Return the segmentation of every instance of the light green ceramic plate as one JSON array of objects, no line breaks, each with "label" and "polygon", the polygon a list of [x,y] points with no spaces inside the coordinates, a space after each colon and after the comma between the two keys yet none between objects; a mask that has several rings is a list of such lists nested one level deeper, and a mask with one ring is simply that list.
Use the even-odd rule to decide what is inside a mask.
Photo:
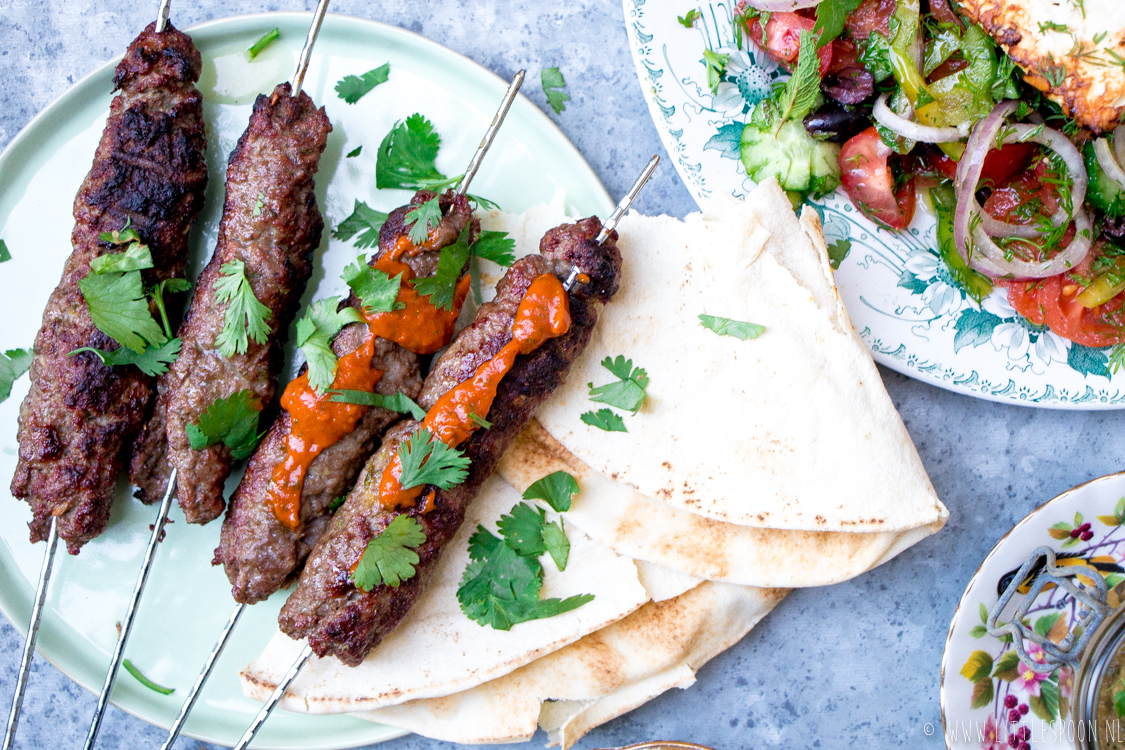
[{"label": "light green ceramic plate", "polygon": [[[326,108],[334,126],[318,177],[318,199],[330,227],[348,215],[356,198],[386,211],[407,201],[408,192],[374,190],[376,147],[395,121],[419,111],[433,121],[444,139],[437,166],[448,175],[462,172],[502,97],[506,83],[474,62],[401,28],[331,14],[325,21],[305,82],[305,90]],[[41,312],[70,251],[71,203],[90,165],[108,110],[114,61],[78,83],[23,130],[0,157],[0,236],[11,250],[12,260],[0,266],[1,349],[30,346],[40,323]],[[175,509],[125,655],[153,681],[177,689],[167,698],[144,688],[123,670],[113,694],[113,704],[147,721],[168,727],[233,606],[224,574],[210,564],[220,524],[188,527]],[[138,504],[122,481],[109,530],[74,558],[59,552],[39,639],[40,654],[93,693],[100,689],[156,510]],[[212,250],[221,209],[226,158],[246,124],[254,97],[289,77],[312,14],[274,13],[226,19],[190,29],[206,63],[201,83],[209,129],[210,185],[205,212],[193,233],[192,266],[197,273]],[[607,215],[613,204],[587,163],[550,120],[527,99],[519,97],[473,185],[473,192],[498,202],[507,211],[522,211],[564,189],[570,206],[579,213]],[[17,462],[16,416],[28,386],[25,376],[0,408],[0,609],[20,632],[25,632],[44,546],[28,543],[29,506],[12,498],[6,486]],[[285,591],[247,611],[187,725],[186,735],[229,746],[237,740],[260,706],[241,695],[236,674],[269,641]],[[344,716],[304,716],[278,711],[261,732],[256,747],[313,749],[353,747],[399,736],[400,731]],[[305,301],[344,292],[339,271],[358,254],[350,245],[325,240]],[[359,74],[390,61],[390,79],[354,105],[346,105],[334,92],[335,83],[347,74]],[[274,26],[282,38],[250,64],[244,49]],[[362,144],[363,152],[353,159],[344,156]]]}]

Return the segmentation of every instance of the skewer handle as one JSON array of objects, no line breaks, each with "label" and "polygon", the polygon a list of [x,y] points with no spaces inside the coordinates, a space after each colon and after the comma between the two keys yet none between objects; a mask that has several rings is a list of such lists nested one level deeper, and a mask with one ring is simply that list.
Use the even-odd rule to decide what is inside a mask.
[{"label": "skewer handle", "polygon": [[503,122],[525,78],[526,70],[520,69],[512,80],[508,88],[499,108],[455,191],[455,195],[464,195],[468,189]]},{"label": "skewer handle", "polygon": [[327,10],[329,0],[320,0],[314,12],[314,16],[304,45],[291,80],[291,96],[298,97],[301,91],[303,82],[311,57],[312,52]]},{"label": "skewer handle", "polygon": [[170,8],[170,0],[161,0],[155,27],[155,31],[159,33],[163,32],[168,21]]},{"label": "skewer handle", "polygon": [[3,750],[11,750],[16,732],[35,647],[58,541],[57,518],[53,517],[51,522],[39,578],[37,584],[31,617],[25,642],[10,713],[3,742]]},{"label": "skewer handle", "polygon": [[235,608],[222,632],[220,637],[192,688],[177,718],[170,728],[169,735],[160,750],[170,750],[176,741],[206,682],[216,662],[223,651],[238,621],[245,610],[246,604],[240,603]]},{"label": "skewer handle", "polygon": [[596,243],[602,244],[631,205],[634,200],[653,173],[660,160],[658,155],[654,155],[641,174],[625,196],[621,200],[611,215],[605,222],[601,231],[596,238]]},{"label": "skewer handle", "polygon": [[295,680],[301,670],[313,654],[311,647],[307,644],[301,653],[280,682],[233,750],[245,750],[255,737],[262,726],[279,703],[288,689]]},{"label": "skewer handle", "polygon": [[167,518],[172,499],[176,495],[177,470],[173,467],[168,483],[144,558],[142,566],[112,657],[110,666],[84,746],[84,750],[93,750],[108,702],[109,696],[122,661],[124,650],[133,626],[137,610],[152,567],[157,545],[160,540]]}]

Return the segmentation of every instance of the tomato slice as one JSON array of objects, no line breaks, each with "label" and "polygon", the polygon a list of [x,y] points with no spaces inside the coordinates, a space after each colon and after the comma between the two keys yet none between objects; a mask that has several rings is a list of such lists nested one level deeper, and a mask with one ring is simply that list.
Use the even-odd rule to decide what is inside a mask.
[{"label": "tomato slice", "polygon": [[[1025,170],[1036,152],[1037,145],[1033,143],[1014,143],[1005,145],[997,149],[991,149],[986,156],[982,169],[981,183],[990,183],[994,185],[1001,185]],[[925,159],[928,165],[945,175],[950,180],[955,179],[957,166],[957,162],[937,149],[927,152]]]},{"label": "tomato slice", "polygon": [[1118,295],[1104,304],[1091,308],[1084,307],[1077,299],[1083,288],[1092,281],[1091,266],[1099,253],[1095,250],[1071,272],[1037,281],[1008,281],[1008,301],[1016,311],[1036,325],[1044,325],[1057,334],[1078,344],[1091,347],[1105,347],[1125,342],[1125,312],[1122,308],[1125,301],[1125,292]]},{"label": "tomato slice", "polygon": [[864,41],[869,38],[872,32],[879,32],[883,37],[890,38],[890,19],[896,8],[896,0],[864,0],[857,9],[847,16],[845,23],[845,27],[849,36],[856,41]]},{"label": "tomato slice", "polygon": [[[763,28],[759,18],[754,18],[746,25],[747,31],[754,43],[763,48],[773,60],[790,68],[798,59],[800,47],[800,32],[803,30],[811,33],[816,23],[814,19],[807,18],[792,12],[775,12],[770,14],[763,36]],[[832,62],[834,42],[820,48],[817,52],[821,77],[827,74]]]},{"label": "tomato slice", "polygon": [[911,173],[896,191],[890,158],[895,154],[884,143],[873,126],[850,139],[842,147],[839,157],[842,183],[854,205],[867,216],[893,229],[905,229],[910,223],[914,215],[916,199],[914,177]]}]

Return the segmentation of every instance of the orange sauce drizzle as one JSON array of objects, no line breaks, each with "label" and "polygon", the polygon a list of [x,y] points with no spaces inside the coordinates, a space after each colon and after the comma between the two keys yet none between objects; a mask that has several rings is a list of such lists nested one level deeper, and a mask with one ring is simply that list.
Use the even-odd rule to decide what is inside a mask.
[{"label": "orange sauce drizzle", "polygon": [[[405,307],[390,312],[365,315],[370,334],[359,349],[338,359],[337,370],[331,390],[358,390],[371,393],[383,373],[372,367],[375,336],[392,341],[417,354],[430,354],[445,346],[451,339],[457,319],[470,287],[470,278],[467,273],[456,284],[452,311],[440,309],[415,290],[412,281],[414,275],[409,266],[395,259],[405,250],[415,247],[407,238],[400,238],[399,244],[390,254],[379,259],[374,266],[392,277],[403,274],[396,301]],[[298,527],[303,483],[311,464],[320,453],[352,431],[369,407],[332,401],[327,394],[319,394],[309,385],[307,373],[288,383],[280,404],[291,416],[291,428],[286,440],[286,458],[275,468],[265,499],[279,521],[291,530]]]},{"label": "orange sauce drizzle", "polygon": [[[553,274],[544,274],[535,278],[518,306],[512,326],[512,339],[496,355],[480,365],[472,376],[441,396],[423,420],[422,428],[429,429],[435,438],[453,448],[470,437],[479,427],[471,415],[486,418],[503,377],[510,371],[518,355],[531,353],[549,339],[564,335],[570,328],[569,298],[560,281]],[[400,482],[402,466],[397,451],[381,477],[379,488],[380,504],[386,509],[411,507],[424,490],[425,485],[404,489]],[[434,504],[430,498],[425,510],[431,510]]]}]

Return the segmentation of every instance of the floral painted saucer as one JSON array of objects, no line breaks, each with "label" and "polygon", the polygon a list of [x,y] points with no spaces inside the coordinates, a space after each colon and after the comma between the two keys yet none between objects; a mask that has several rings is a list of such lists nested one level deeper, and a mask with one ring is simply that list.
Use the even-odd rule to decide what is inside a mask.
[{"label": "floral painted saucer", "polygon": [[[965,748],[988,750],[1046,748],[1075,748],[1072,694],[1076,670],[1066,665],[1042,675],[1025,666],[1017,655],[1010,636],[992,638],[983,623],[1018,570],[1036,549],[1045,546],[1055,550],[1060,565],[1081,565],[1098,569],[1109,588],[1109,607],[1115,610],[1121,603],[1125,577],[1125,472],[1096,479],[1064,492],[1023,519],[993,548],[969,583],[951,622],[941,670],[941,711],[946,744],[950,750]],[[1045,589],[1030,606],[1024,624],[1055,643],[1060,643],[1078,619],[1076,601],[1060,588]],[[1044,663],[1044,649],[1028,641],[1028,657]]]},{"label": "floral painted saucer", "polygon": [[[827,241],[835,249],[836,280],[850,316],[878,362],[902,373],[954,391],[996,401],[1065,409],[1125,408],[1125,371],[1110,376],[1108,350],[1077,345],[1017,315],[999,288],[979,307],[952,279],[937,254],[935,217],[920,209],[909,229],[899,232],[877,226],[856,210],[842,190],[812,203],[820,215]],[[754,187],[740,160],[741,132],[754,107],[769,95],[774,82],[787,75],[743,34],[741,46],[736,46],[733,23],[735,0],[622,0],[628,37],[640,83],[659,134],[683,182],[698,202],[721,192],[743,197]],[[725,70],[713,94],[701,58],[705,49],[728,56]],[[689,29],[676,20],[694,10],[700,12]]]}]

